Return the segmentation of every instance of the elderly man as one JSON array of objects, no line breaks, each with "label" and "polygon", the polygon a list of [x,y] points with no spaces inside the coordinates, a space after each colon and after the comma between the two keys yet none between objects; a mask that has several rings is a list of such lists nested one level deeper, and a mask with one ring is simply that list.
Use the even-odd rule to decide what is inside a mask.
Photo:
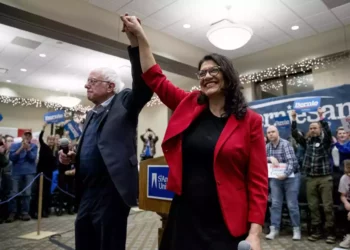
[{"label": "elderly man", "polygon": [[326,243],[330,244],[334,244],[336,239],[334,224],[333,197],[333,180],[331,167],[329,158],[330,156],[330,149],[332,142],[332,137],[328,122],[324,120],[323,111],[320,107],[318,113],[320,121],[311,123],[309,126],[308,138],[302,137],[297,131],[297,125],[296,121],[297,115],[295,111],[292,112],[292,134],[298,143],[302,145],[306,148],[303,164],[307,176],[306,189],[309,208],[311,215],[312,233],[307,239],[311,241],[316,241],[322,238],[321,228],[322,226],[322,220],[320,212],[320,203],[322,205],[326,221],[325,220],[326,234]]},{"label": "elderly man", "polygon": [[282,163],[286,164],[285,170],[282,169],[283,173],[276,178],[271,178],[269,182],[270,184],[272,204],[270,209],[271,219],[270,233],[265,238],[272,240],[279,234],[283,201],[285,196],[293,228],[293,240],[301,240],[300,221],[300,216],[298,202],[298,198],[300,186],[300,181],[299,164],[292,147],[288,141],[281,138],[280,139],[279,132],[275,126],[270,126],[267,130],[267,135],[269,142],[266,146],[267,155],[268,162],[272,163],[272,167],[281,167],[280,164]]},{"label": "elderly man", "polygon": [[115,71],[105,68],[93,70],[88,77],[86,85],[88,99],[95,104],[93,110],[88,113],[76,155],[72,150],[66,155],[60,151],[60,163],[69,164],[73,162],[76,168],[76,175],[77,197],[80,202],[75,228],[76,250],[124,250],[126,242],[127,220],[131,206],[137,206],[138,180],[138,165],[136,151],[136,131],[138,120],[138,115],[146,103],[151,99],[152,93],[141,78],[141,70],[137,39],[130,32],[126,31],[131,44],[128,49],[132,67],[132,74],[133,80],[132,89],[123,89],[123,84]]}]

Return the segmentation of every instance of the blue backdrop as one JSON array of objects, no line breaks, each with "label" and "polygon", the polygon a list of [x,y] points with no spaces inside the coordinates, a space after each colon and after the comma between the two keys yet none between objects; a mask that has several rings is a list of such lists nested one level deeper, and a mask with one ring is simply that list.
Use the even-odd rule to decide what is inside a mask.
[{"label": "blue backdrop", "polygon": [[[290,95],[254,101],[249,103],[250,108],[260,114],[263,120],[264,131],[266,134],[266,128],[270,125],[274,125],[277,117],[290,116],[293,106],[295,100],[305,99],[317,97],[321,98],[321,106],[325,111],[324,115],[327,120],[334,135],[336,130],[341,124],[340,119],[345,117],[350,116],[350,84],[345,84],[340,86],[336,87]],[[298,128],[307,133],[310,122],[318,122],[317,112],[304,112],[297,115]]]}]

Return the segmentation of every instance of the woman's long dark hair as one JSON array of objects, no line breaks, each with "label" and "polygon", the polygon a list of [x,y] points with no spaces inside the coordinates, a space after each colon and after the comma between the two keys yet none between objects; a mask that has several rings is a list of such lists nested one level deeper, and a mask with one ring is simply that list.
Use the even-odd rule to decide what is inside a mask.
[{"label": "woman's long dark hair", "polygon": [[[241,91],[243,88],[240,81],[238,73],[235,70],[230,60],[224,56],[217,54],[213,53],[205,56],[199,63],[198,68],[199,71],[202,65],[206,61],[212,60],[219,66],[224,78],[224,87],[222,88],[225,98],[225,103],[224,108],[226,118],[227,117],[232,114],[239,120],[244,118],[247,112],[247,104],[243,95]],[[198,104],[204,104],[208,103],[208,98],[202,91],[197,100]]]}]

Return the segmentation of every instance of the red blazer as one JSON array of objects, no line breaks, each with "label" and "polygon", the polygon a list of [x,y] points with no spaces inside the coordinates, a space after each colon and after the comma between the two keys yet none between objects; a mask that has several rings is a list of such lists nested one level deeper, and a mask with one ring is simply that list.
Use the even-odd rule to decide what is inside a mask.
[{"label": "red blazer", "polygon": [[[268,175],[266,150],[262,126],[262,117],[249,109],[243,120],[237,120],[232,114],[229,118],[217,142],[214,153],[214,172],[220,205],[225,222],[230,232],[234,236],[240,236],[248,232],[249,223],[263,224],[267,205],[268,195]],[[189,93],[176,87],[164,76],[160,67],[155,65],[142,75],[146,83],[159,97],[164,104],[174,111],[169,122],[162,145],[164,155],[169,167],[169,172],[167,188],[181,196],[182,188],[182,134],[206,107],[206,105],[197,105],[198,91]]]}]

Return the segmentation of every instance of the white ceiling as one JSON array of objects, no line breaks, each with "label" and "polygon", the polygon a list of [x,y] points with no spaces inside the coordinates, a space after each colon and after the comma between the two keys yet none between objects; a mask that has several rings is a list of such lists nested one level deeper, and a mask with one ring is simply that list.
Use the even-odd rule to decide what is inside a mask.
[{"label": "white ceiling", "polygon": [[[127,13],[138,16],[144,25],[168,34],[210,52],[215,52],[223,54],[231,58],[235,58],[303,38],[350,24],[350,1],[346,4],[329,10],[326,5],[320,0],[200,0],[85,0],[96,6],[120,15]],[[251,40],[247,45],[240,49],[232,51],[221,51],[210,44],[206,37],[206,33],[209,29],[211,24],[228,17],[235,22],[245,24],[253,28],[254,34]],[[291,30],[292,25],[297,25],[301,28],[295,32]],[[183,24],[190,24],[192,28],[188,29],[183,28]],[[228,4],[232,6],[230,13],[225,9]]]},{"label": "white ceiling", "polygon": [[[6,74],[0,74],[0,82],[6,83],[10,80],[9,86],[13,84],[62,92],[68,94],[85,95],[86,91],[84,87],[88,75],[92,69],[102,67],[109,67],[118,71],[127,87],[131,87],[131,73],[130,62],[127,60],[81,47],[70,44],[64,43],[59,44],[56,40],[0,24],[0,68],[9,69]],[[11,43],[15,37],[25,38],[41,43],[37,48],[32,49]],[[192,80],[179,75],[166,72],[169,79],[179,83],[185,83]],[[40,57],[39,54],[46,54],[45,58]],[[21,71],[22,68],[27,69],[26,73]]]}]

